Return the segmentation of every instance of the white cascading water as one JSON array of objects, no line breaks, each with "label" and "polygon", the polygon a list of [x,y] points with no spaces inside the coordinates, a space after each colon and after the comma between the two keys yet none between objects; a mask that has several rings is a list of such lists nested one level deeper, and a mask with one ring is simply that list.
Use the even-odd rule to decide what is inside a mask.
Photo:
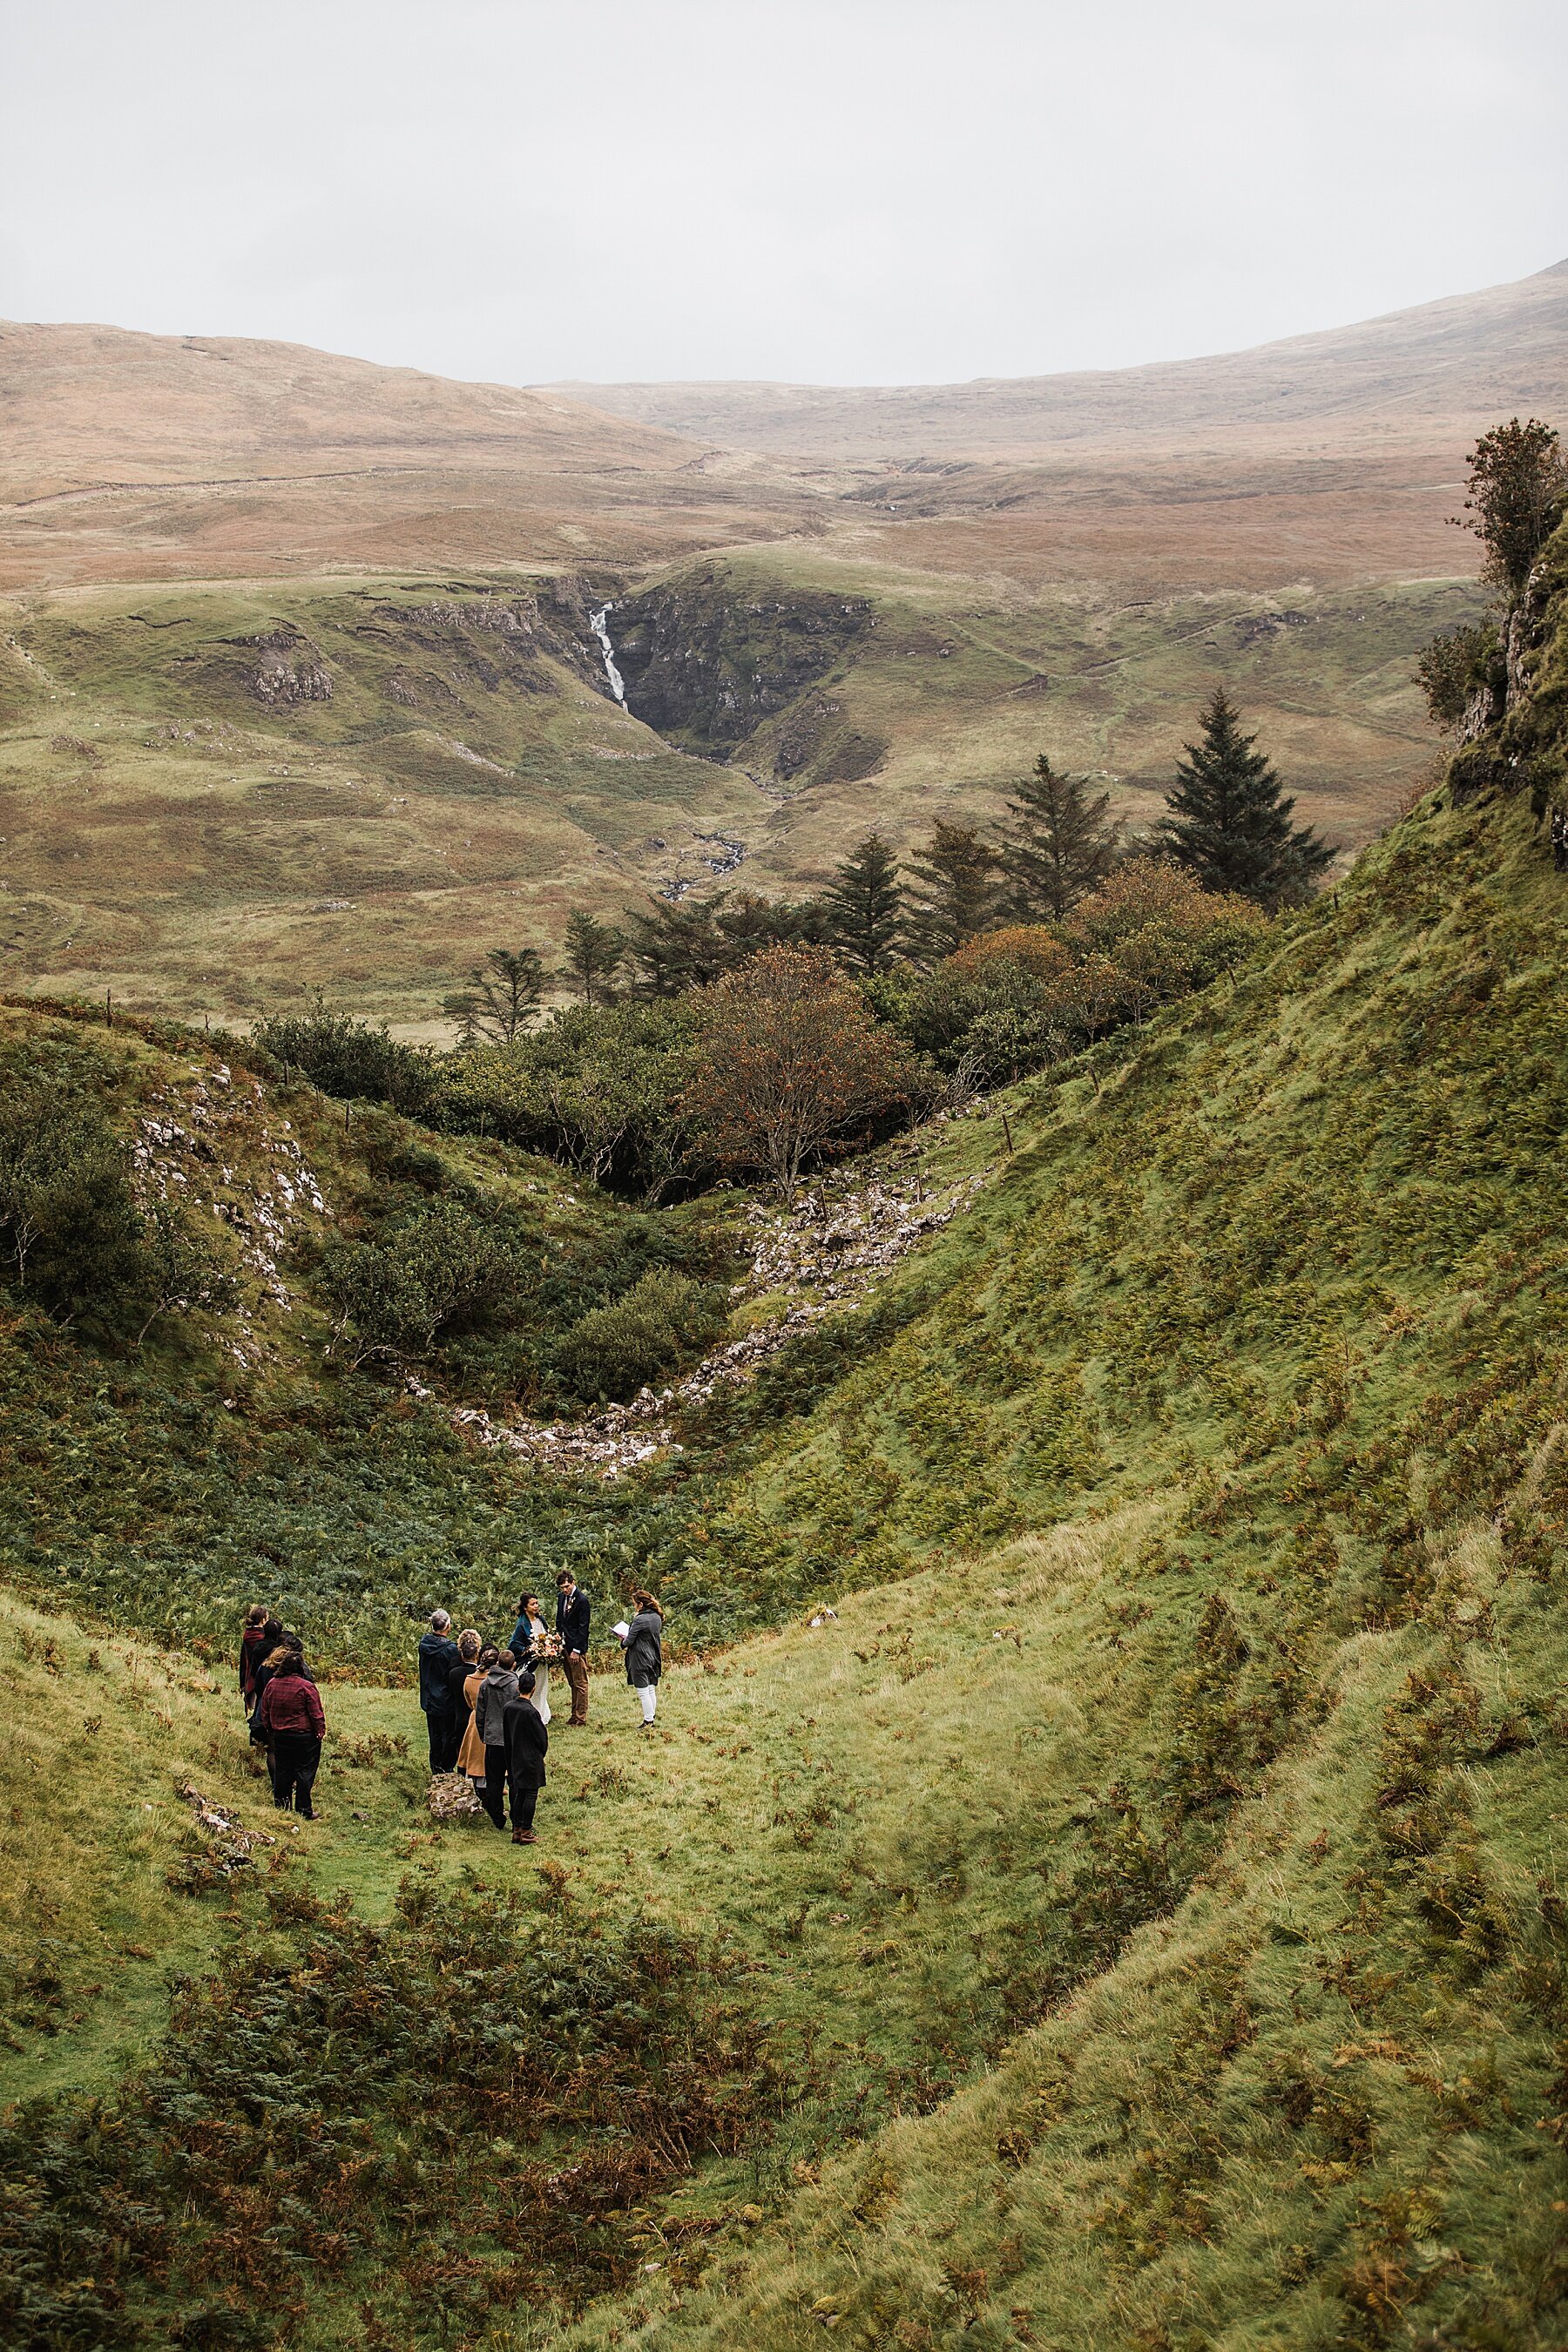
[{"label": "white cascading water", "polygon": [[612,606],[608,604],[590,614],[591,625],[600,644],[605,673],[616,699],[623,708],[626,704],[623,678],[615,659],[613,646],[607,626],[607,614]]}]

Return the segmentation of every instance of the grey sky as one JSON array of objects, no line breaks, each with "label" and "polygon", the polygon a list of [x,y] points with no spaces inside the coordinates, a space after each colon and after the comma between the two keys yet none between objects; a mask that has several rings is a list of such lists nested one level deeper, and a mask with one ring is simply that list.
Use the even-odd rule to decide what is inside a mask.
[{"label": "grey sky", "polygon": [[763,376],[833,382],[937,381],[1176,357],[1248,344],[1516,277],[1568,256],[1568,10],[1556,0],[1311,0],[1287,11],[1243,0],[0,0],[0,316],[281,338],[454,375],[509,380]]}]

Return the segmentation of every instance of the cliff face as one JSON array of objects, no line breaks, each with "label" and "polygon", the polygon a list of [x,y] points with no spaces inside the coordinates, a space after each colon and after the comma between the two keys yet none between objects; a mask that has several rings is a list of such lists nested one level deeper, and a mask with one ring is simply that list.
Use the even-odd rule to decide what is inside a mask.
[{"label": "cliff face", "polygon": [[1549,541],[1534,567],[1524,593],[1503,621],[1496,672],[1473,696],[1448,772],[1450,789],[1457,806],[1493,791],[1528,791],[1538,819],[1551,807],[1568,808],[1568,525],[1566,521]]},{"label": "cliff face", "polygon": [[345,667],[396,706],[449,723],[498,698],[547,695],[556,689],[545,660],[561,664],[599,692],[609,693],[587,615],[590,600],[581,583],[565,579],[531,593],[454,592],[419,604],[348,599],[351,637],[322,647],[291,619],[279,619],[265,630],[207,643],[194,654],[184,643],[169,656],[168,673],[236,718],[251,700],[279,713],[331,701]]},{"label": "cliff face", "polygon": [[804,591],[760,594],[741,586],[714,566],[618,602],[609,620],[629,709],[660,734],[693,751],[728,754],[829,672],[874,621],[868,602]]}]

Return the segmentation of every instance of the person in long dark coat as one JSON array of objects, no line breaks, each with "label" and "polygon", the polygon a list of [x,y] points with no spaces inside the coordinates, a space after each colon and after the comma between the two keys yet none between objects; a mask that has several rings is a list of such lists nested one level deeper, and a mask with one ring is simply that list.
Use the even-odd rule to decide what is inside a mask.
[{"label": "person in long dark coat", "polygon": [[538,1795],[546,1780],[545,1761],[549,1742],[549,1731],[532,1702],[534,1676],[527,1670],[519,1678],[518,1696],[504,1707],[502,1719],[505,1729],[513,1843],[535,1843],[534,1819]]},{"label": "person in long dark coat", "polygon": [[271,1741],[261,1715],[260,1701],[268,1682],[276,1668],[279,1654],[285,1648],[285,1627],[274,1617],[268,1617],[262,1629],[262,1638],[257,1647],[257,1661],[252,1670],[252,1703],[249,1720],[249,1740],[252,1747],[264,1751],[267,1769],[271,1769]]},{"label": "person in long dark coat", "polygon": [[269,1612],[265,1604],[256,1603],[247,1609],[242,1632],[238,1663],[238,1677],[243,1706],[247,1717],[252,1713],[257,1701],[255,1676],[264,1654],[266,1632]]},{"label": "person in long dark coat", "polygon": [[458,1660],[458,1645],[450,1637],[450,1615],[445,1609],[436,1609],[418,1644],[419,1702],[427,1722],[429,1769],[432,1774],[450,1769],[448,1759],[452,1724],[449,1677]]},{"label": "person in long dark coat", "polygon": [[632,1597],[637,1612],[622,1638],[627,1682],[637,1693],[642,1706],[643,1729],[653,1727],[657,1707],[658,1685],[662,1675],[662,1612],[655,1597],[644,1588],[633,1588]]}]

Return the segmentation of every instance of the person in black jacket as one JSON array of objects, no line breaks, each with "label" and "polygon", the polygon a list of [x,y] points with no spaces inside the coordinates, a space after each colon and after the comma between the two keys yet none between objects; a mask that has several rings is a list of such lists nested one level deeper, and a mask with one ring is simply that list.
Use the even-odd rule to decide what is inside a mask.
[{"label": "person in black jacket", "polygon": [[587,1724],[588,1686],[587,1656],[590,1620],[590,1597],[578,1587],[569,1571],[563,1571],[557,1579],[556,1632],[561,1640],[563,1665],[573,1698],[569,1727]]},{"label": "person in black jacket", "polygon": [[271,1741],[260,1717],[259,1701],[270,1675],[275,1669],[275,1655],[285,1644],[285,1629],[279,1620],[270,1616],[266,1620],[252,1675],[253,1703],[249,1721],[249,1740],[252,1747],[265,1752],[265,1766],[269,1771],[271,1763]]},{"label": "person in black jacket", "polygon": [[460,1657],[457,1644],[450,1637],[450,1616],[444,1609],[433,1611],[428,1628],[418,1643],[419,1693],[421,1708],[426,1715],[431,1774],[448,1769],[447,1759],[452,1726],[450,1676]]},{"label": "person in black jacket", "polygon": [[510,1649],[500,1652],[480,1684],[476,1698],[474,1723],[484,1758],[484,1770],[479,1794],[497,1830],[504,1829],[507,1780],[509,1771],[508,1744],[504,1725],[504,1710],[517,1696],[521,1686],[513,1655]]},{"label": "person in black jacket", "polygon": [[546,1780],[545,1759],[549,1742],[548,1729],[532,1704],[533,1675],[526,1669],[519,1680],[519,1695],[503,1709],[513,1843],[524,1844],[537,1842],[533,1825],[538,1795]]}]

